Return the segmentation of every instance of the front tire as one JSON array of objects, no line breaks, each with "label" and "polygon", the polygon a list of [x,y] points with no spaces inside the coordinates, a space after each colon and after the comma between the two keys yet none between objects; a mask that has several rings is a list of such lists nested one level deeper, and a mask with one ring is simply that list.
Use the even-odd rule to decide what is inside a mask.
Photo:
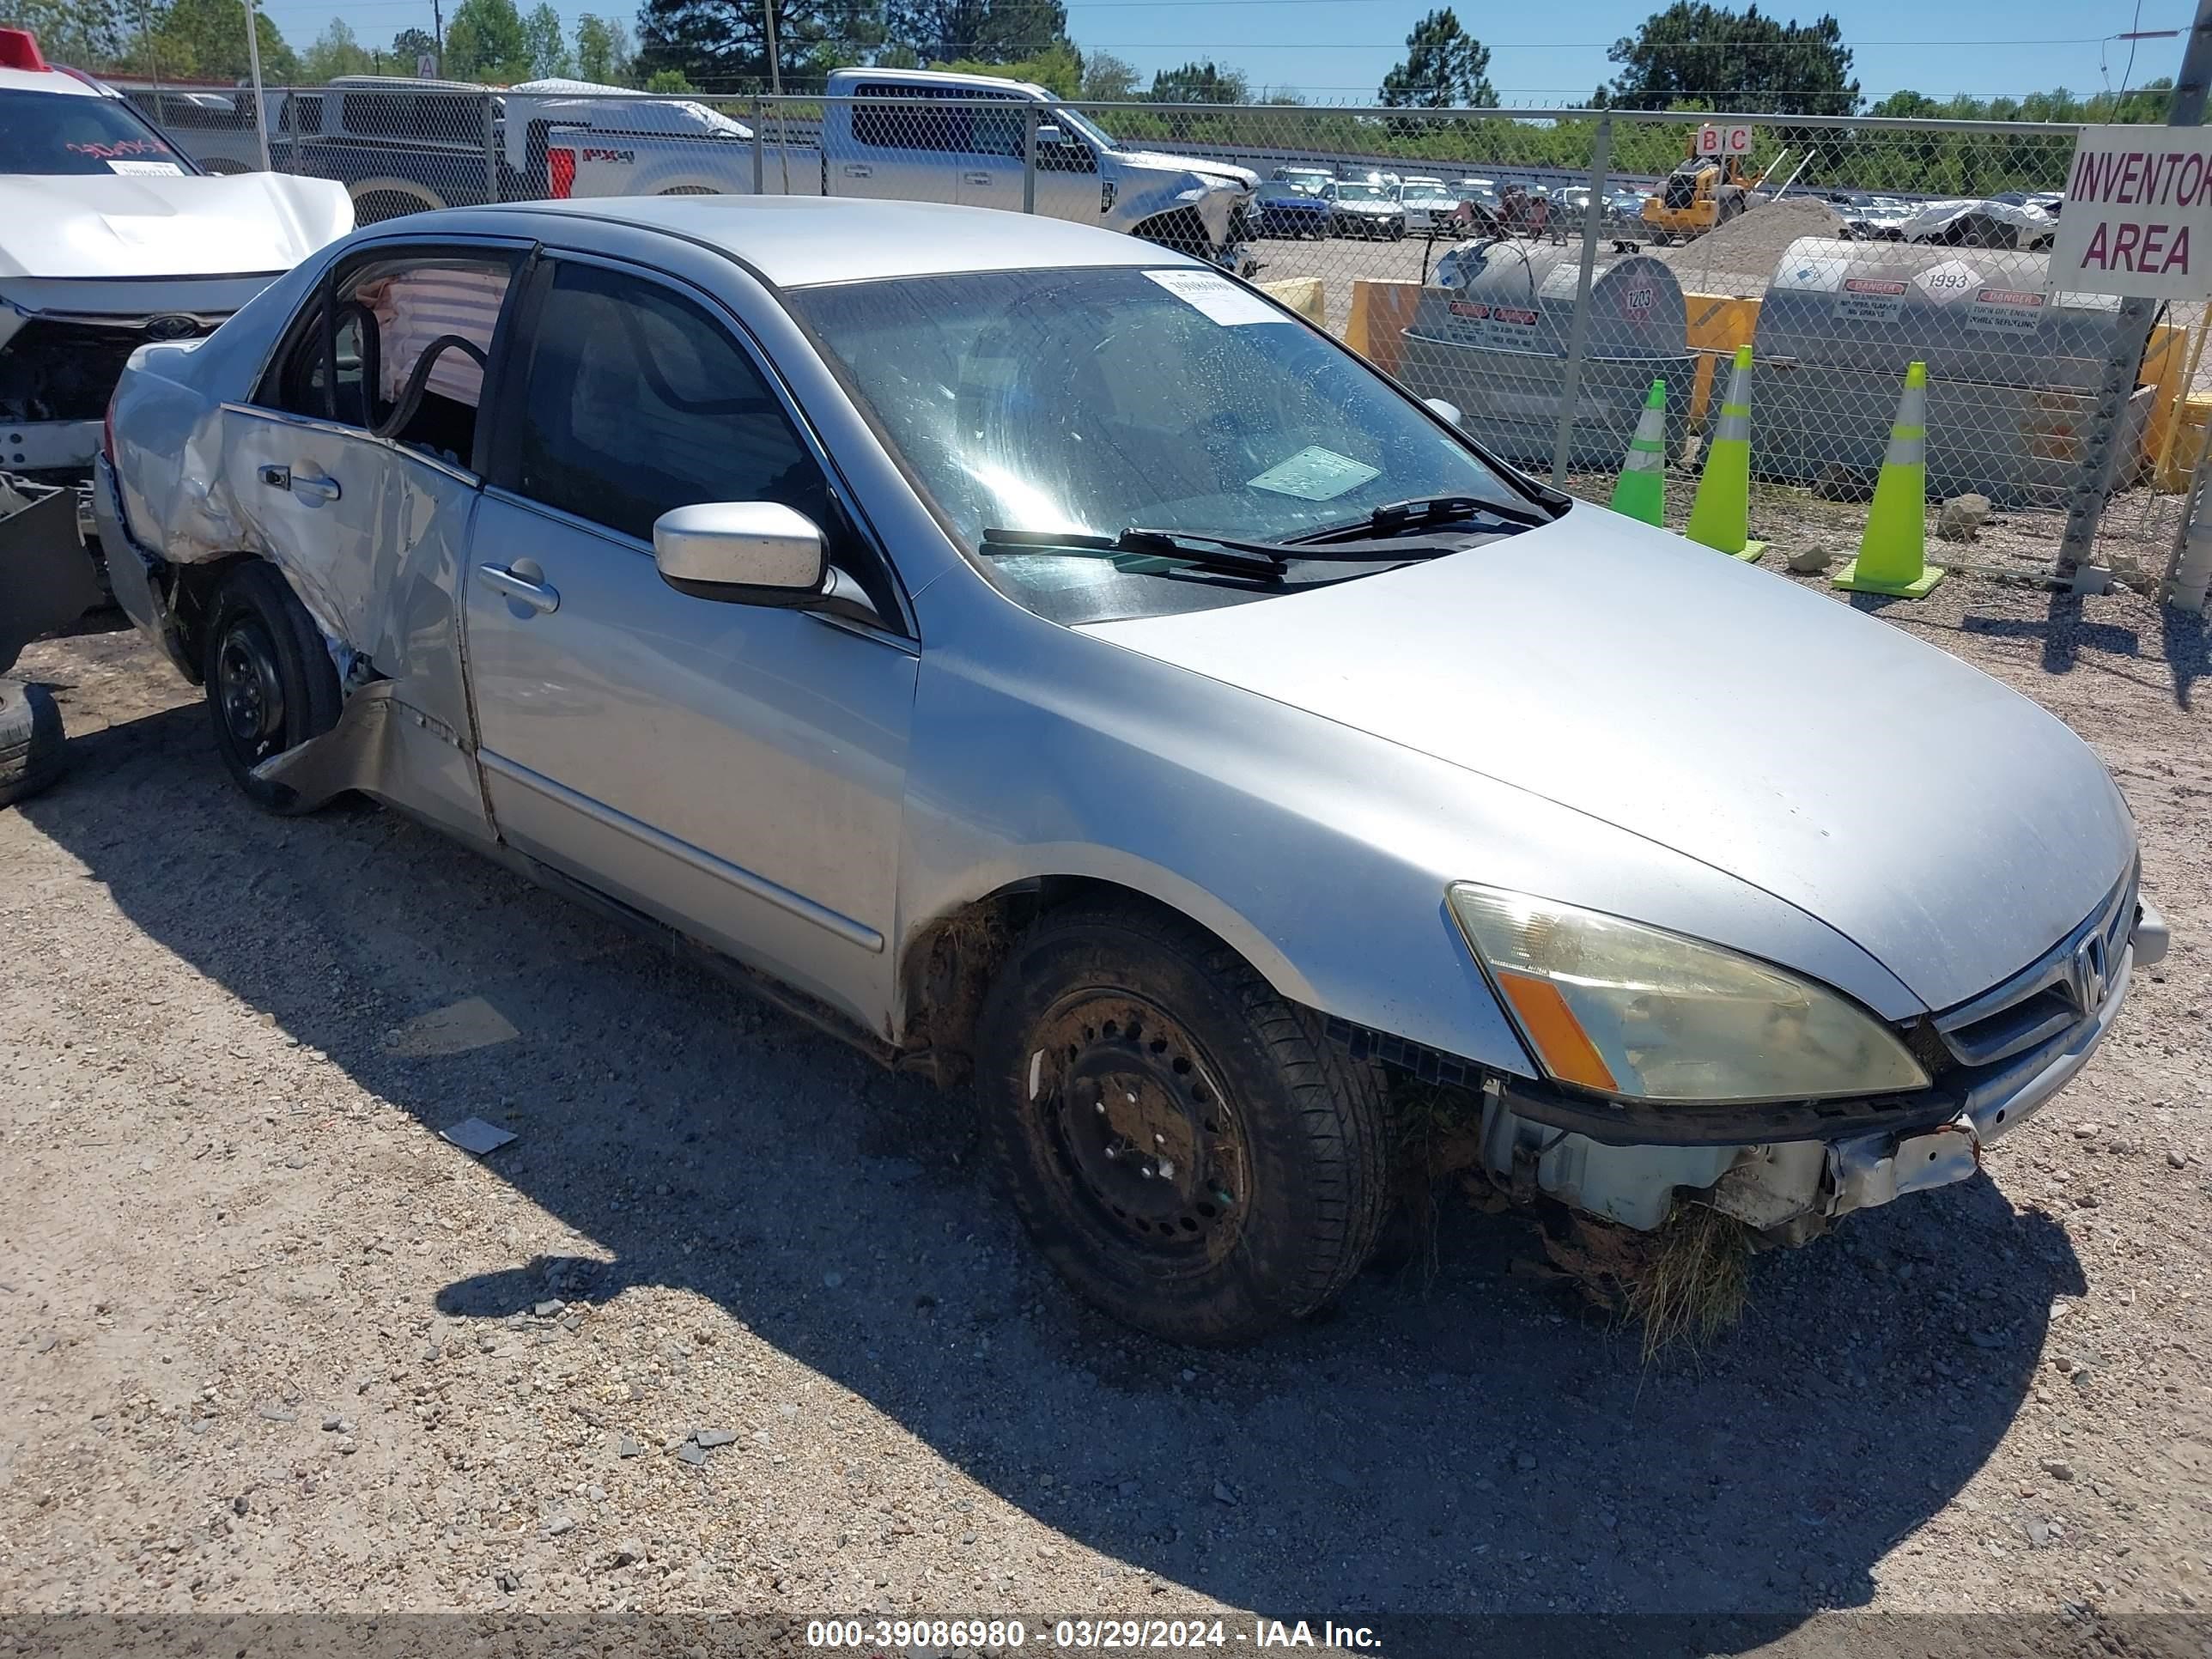
[{"label": "front tire", "polygon": [[1313,1013],[1285,1000],[1236,952],[1182,918],[1133,908],[1083,905],[1043,916],[1012,948],[987,998],[979,1037],[978,1089],[985,1147],[1042,1253],[1080,1294],[1117,1320],[1174,1342],[1223,1346],[1249,1342],[1329,1304],[1371,1254],[1385,1211],[1389,1169],[1386,1099],[1378,1076],[1326,1039]]},{"label": "front tire", "polygon": [[290,788],[255,776],[253,769],[264,761],[331,730],[341,712],[341,692],[335,668],[319,630],[275,567],[251,560],[234,568],[218,590],[203,638],[203,676],[216,744],[234,783],[264,811],[289,817],[303,810]]}]

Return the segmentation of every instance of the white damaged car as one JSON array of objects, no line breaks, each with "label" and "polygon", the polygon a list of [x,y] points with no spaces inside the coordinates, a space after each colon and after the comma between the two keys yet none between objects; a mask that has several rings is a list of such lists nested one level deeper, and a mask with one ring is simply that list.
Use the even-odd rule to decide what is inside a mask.
[{"label": "white damaged car", "polygon": [[277,276],[354,227],[353,206],[342,185],[269,173],[210,177],[117,94],[77,72],[47,64],[28,30],[0,29],[0,468],[47,483],[76,484],[88,479],[109,396],[131,352],[143,343],[204,336]]}]

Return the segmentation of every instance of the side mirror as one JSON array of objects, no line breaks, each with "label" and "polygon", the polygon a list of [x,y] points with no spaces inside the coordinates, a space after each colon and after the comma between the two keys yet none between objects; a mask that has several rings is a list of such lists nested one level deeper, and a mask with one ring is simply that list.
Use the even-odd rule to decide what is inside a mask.
[{"label": "side mirror", "polygon": [[1432,398],[1424,399],[1425,406],[1456,428],[1462,424],[1463,419],[1462,411],[1455,404],[1446,400]]},{"label": "side mirror", "polygon": [[778,502],[756,501],[689,505],[664,513],[653,525],[654,561],[663,580],[679,592],[704,599],[763,605],[797,606],[820,598],[831,575],[822,530],[806,516]]},{"label": "side mirror", "polygon": [[1040,148],[1063,144],[1066,142],[1064,130],[1056,124],[1043,124],[1036,128],[1036,140]]}]

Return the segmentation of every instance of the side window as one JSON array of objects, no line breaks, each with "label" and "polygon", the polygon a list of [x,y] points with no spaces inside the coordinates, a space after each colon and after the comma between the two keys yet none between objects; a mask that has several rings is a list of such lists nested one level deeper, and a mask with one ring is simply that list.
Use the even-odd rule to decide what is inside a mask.
[{"label": "side window", "polygon": [[754,363],[727,331],[700,307],[655,284],[599,267],[564,263],[557,270],[536,323],[526,381],[517,405],[515,487],[525,496],[647,542],[658,516],[678,506],[714,501],[775,501],[803,512],[835,537],[836,517],[824,478]]},{"label": "side window", "polygon": [[1017,105],[1006,107],[979,107],[972,112],[972,148],[975,153],[1020,159],[1023,155],[1026,126],[1022,108]]},{"label": "side window", "polygon": [[459,466],[471,466],[485,365],[512,275],[512,263],[505,258],[384,257],[340,271],[329,295],[327,316],[319,297],[295,328],[295,337],[257,402],[286,411],[355,426]]},{"label": "side window", "polygon": [[853,136],[855,143],[878,148],[962,153],[970,148],[969,112],[949,105],[932,89],[875,83],[855,89],[861,98],[882,98],[882,102],[854,102],[852,113]]}]

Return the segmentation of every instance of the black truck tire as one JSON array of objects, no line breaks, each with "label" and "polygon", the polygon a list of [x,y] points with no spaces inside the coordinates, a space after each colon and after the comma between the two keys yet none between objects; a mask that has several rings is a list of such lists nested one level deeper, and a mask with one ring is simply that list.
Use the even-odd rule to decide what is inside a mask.
[{"label": "black truck tire", "polygon": [[65,736],[59,710],[51,693],[44,686],[10,679],[0,679],[0,807],[27,799],[49,786],[64,770]]}]

